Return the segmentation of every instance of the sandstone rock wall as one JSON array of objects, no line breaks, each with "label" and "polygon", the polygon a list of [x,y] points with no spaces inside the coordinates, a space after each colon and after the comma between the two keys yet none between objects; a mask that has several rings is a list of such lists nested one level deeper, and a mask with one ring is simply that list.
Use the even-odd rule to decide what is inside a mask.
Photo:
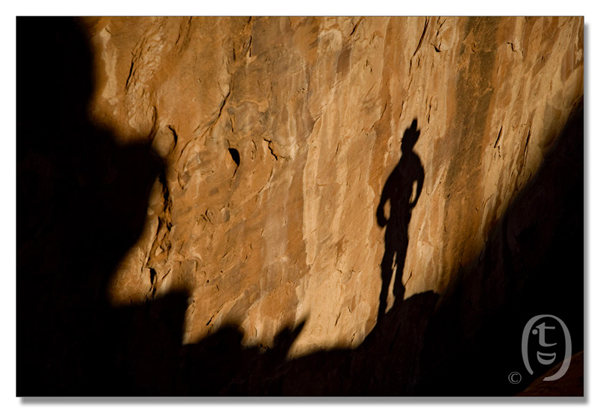
[{"label": "sandstone rock wall", "polygon": [[[379,310],[386,228],[379,227],[376,216],[386,181],[404,154],[400,143],[415,119],[420,133],[413,149],[424,170],[423,188],[410,217],[405,265],[401,273],[405,299],[428,290],[443,295],[459,270],[475,262],[491,231],[520,190],[532,179],[583,94],[583,19],[566,17],[506,18],[353,17],[337,18],[306,17],[230,18],[194,17],[133,18],[84,18],[94,57],[94,93],[88,109],[96,124],[110,130],[122,145],[149,141],[167,166],[152,188],[144,232],[113,275],[108,296],[114,305],[135,304],[180,288],[190,291],[184,341],[192,344],[228,322],[242,326],[245,344],[271,346],[274,336],[284,328],[307,321],[292,349],[292,355],[306,354],[318,348],[357,347],[374,328]],[[510,248],[519,246],[509,237]]]}]

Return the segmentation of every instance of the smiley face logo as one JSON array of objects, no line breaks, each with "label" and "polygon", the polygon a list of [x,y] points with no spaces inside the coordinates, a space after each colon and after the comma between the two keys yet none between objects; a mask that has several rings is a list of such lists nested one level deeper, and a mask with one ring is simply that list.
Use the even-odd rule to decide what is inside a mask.
[{"label": "smiley face logo", "polygon": [[554,375],[544,378],[543,381],[554,381],[562,378],[569,368],[572,351],[570,334],[568,329],[564,322],[559,318],[553,315],[539,315],[530,319],[523,330],[522,341],[522,353],[524,365],[529,373],[533,376],[533,370],[529,358],[529,340],[531,335],[537,336],[537,344],[540,349],[544,349],[544,351],[536,351],[536,356],[537,362],[544,366],[548,366],[554,363],[558,356],[556,351],[557,346],[557,342],[548,342],[547,337],[548,333],[556,333],[556,327],[551,325],[547,325],[545,321],[538,322],[546,318],[549,318],[556,321],[561,327],[564,339],[564,353],[563,362],[560,368]]}]

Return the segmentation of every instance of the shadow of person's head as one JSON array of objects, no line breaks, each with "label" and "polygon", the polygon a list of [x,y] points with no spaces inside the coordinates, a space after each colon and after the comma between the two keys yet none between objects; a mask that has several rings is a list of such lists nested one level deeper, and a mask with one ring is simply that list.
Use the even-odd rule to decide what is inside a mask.
[{"label": "shadow of person's head", "polygon": [[418,123],[416,117],[412,123],[410,127],[405,132],[402,138],[401,147],[403,153],[412,151],[420,135],[420,131],[418,128]]}]

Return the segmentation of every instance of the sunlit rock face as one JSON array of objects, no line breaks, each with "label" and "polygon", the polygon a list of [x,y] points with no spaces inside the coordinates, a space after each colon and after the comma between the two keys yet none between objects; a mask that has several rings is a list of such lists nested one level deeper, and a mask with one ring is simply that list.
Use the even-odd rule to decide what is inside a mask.
[{"label": "sunlit rock face", "polygon": [[[477,266],[490,235],[520,191],[531,182],[583,95],[583,19],[563,17],[539,18],[312,17],[226,18],[127,18],[84,18],[94,60],[94,92],[88,108],[95,123],[111,132],[122,145],[149,141],[166,166],[152,187],[143,234],[121,262],[110,282],[108,296],[114,306],[130,305],[183,289],[189,291],[183,342],[195,343],[229,322],[241,326],[244,345],[270,347],[278,331],[306,322],[289,355],[295,357],[323,348],[360,346],[386,309],[419,293],[432,291],[442,297],[461,288],[492,309],[507,299],[503,294],[486,295],[496,284],[456,285],[457,273]],[[513,224],[499,247],[520,252],[519,225]],[[394,233],[405,240],[399,248],[389,248]],[[504,270],[498,266],[484,269],[494,274]]]}]

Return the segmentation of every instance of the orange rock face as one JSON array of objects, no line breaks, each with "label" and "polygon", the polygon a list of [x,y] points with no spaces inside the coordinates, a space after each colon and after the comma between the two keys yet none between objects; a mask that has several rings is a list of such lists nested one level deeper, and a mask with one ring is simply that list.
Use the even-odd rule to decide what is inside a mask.
[{"label": "orange rock face", "polygon": [[153,187],[143,236],[130,251],[112,280],[109,294],[114,303],[138,302],[174,289],[190,289],[192,296],[186,317],[185,342],[195,342],[225,322],[241,324],[246,344],[269,344],[282,327],[307,322],[292,351],[298,355],[315,347],[358,346],[374,325],[378,314],[385,228],[378,227],[375,216],[385,182],[403,155],[400,142],[414,119],[420,134],[413,151],[424,170],[423,189],[410,218],[406,256],[402,278],[406,298],[423,291],[443,293],[460,268],[475,261],[490,231],[519,191],[534,175],[583,92],[583,19],[571,18],[168,18],[104,18],[87,20],[95,64],[95,89],[90,109],[96,121],[113,131],[122,143],[149,142],[166,163],[166,171]]},{"label": "orange rock face", "polygon": [[[59,58],[37,84],[30,61],[21,57],[19,117],[19,281],[19,303],[38,302],[24,313],[29,371],[51,365],[40,381],[78,394],[88,358],[58,361],[71,336],[55,334],[62,326],[97,328],[105,338],[119,321],[132,319],[134,343],[106,356],[132,375],[132,387],[117,387],[126,394],[380,394],[489,395],[477,368],[486,348],[498,355],[489,376],[502,381],[501,395],[525,390],[507,385],[503,362],[517,358],[493,333],[511,330],[517,338],[530,312],[550,311],[563,287],[572,324],[583,315],[572,303],[581,292],[582,262],[571,262],[582,238],[582,193],[583,17],[251,17],[103,17],[78,19],[85,37],[88,63],[90,78],[68,80],[74,60]],[[219,380],[206,379],[209,391],[173,366],[210,366],[211,357],[172,362],[165,356],[211,343],[232,325],[236,327],[234,359],[243,371]],[[182,328],[153,327],[156,313],[141,317],[147,303],[162,303],[183,292]],[[28,30],[33,40],[20,46],[20,57],[35,47],[51,26]],[[471,392],[457,387],[466,377],[455,375],[469,359]],[[561,276],[551,271],[575,271],[571,288],[557,286]],[[259,356],[265,352],[290,363],[280,371]],[[73,383],[56,381],[51,366],[61,366]],[[34,352],[41,337],[53,337],[46,354]],[[101,354],[107,345],[89,337],[86,345]],[[41,96],[60,96],[41,109],[35,103]],[[49,46],[41,46],[42,61],[54,62]],[[58,33],[51,42],[69,42],[71,37]],[[166,377],[187,377],[188,388]],[[240,363],[255,356],[266,362]],[[544,295],[549,302],[527,300]],[[111,308],[98,316],[95,308]],[[132,330],[125,321],[119,331]]]}]

